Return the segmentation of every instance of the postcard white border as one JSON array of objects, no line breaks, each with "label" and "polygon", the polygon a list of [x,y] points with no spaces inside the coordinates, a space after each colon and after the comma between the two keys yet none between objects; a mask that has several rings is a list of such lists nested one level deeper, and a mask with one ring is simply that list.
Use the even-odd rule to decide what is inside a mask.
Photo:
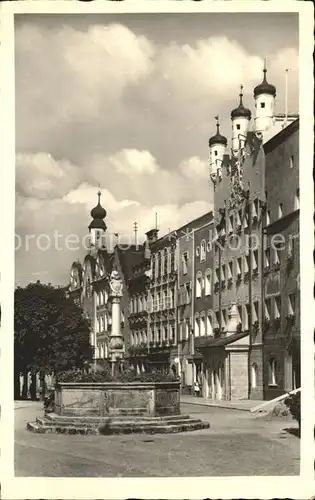
[{"label": "postcard white border", "polygon": [[[313,7],[311,2],[288,1],[272,1],[266,2],[246,0],[242,2],[204,1],[200,2],[165,0],[152,0],[113,2],[98,0],[91,2],[62,1],[54,0],[44,1],[34,0],[19,2],[5,2],[0,5],[1,41],[0,51],[1,69],[0,92],[0,166],[0,197],[1,209],[0,254],[2,323],[1,330],[1,362],[0,366],[1,386],[1,494],[4,499],[85,499],[166,498],[170,499],[191,498],[310,498],[314,491],[314,447],[312,439],[314,426],[314,350],[313,337],[314,319],[313,282],[313,264],[312,251],[314,247],[313,222],[314,196],[312,186],[313,140]],[[14,14],[31,13],[53,14],[138,13],[170,12],[176,13],[218,12],[298,12],[300,21],[300,182],[301,204],[300,208],[301,252],[301,302],[302,404],[301,476],[259,477],[137,478],[92,478],[14,478],[14,455],[13,440],[14,434],[13,379],[13,327],[15,183],[14,42]]]}]

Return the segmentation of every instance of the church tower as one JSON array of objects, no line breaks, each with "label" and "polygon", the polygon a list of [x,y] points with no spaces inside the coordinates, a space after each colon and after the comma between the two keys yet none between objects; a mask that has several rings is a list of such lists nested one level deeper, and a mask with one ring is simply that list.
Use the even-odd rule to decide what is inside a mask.
[{"label": "church tower", "polygon": [[266,66],[266,60],[265,62],[263,72],[264,74],[262,83],[256,86],[254,90],[255,108],[255,132],[264,132],[271,128],[273,124],[274,115],[275,111],[275,105],[276,89],[274,85],[268,83],[266,76],[267,71]]},{"label": "church tower", "polygon": [[96,249],[101,248],[104,244],[104,238],[107,227],[104,220],[107,213],[105,209],[101,205],[100,203],[101,193],[100,189],[97,194],[98,196],[98,204],[91,210],[91,214],[92,220],[89,226],[90,238],[91,246],[95,247]]},{"label": "church tower", "polygon": [[209,159],[210,173],[210,177],[213,178],[218,175],[222,174],[221,167],[222,163],[225,152],[227,145],[227,141],[226,137],[222,136],[219,129],[220,125],[218,116],[215,116],[217,130],[216,134],[209,139]]},{"label": "church tower", "polygon": [[232,129],[232,154],[234,157],[238,155],[240,148],[245,142],[247,132],[249,127],[249,123],[251,119],[251,111],[243,106],[243,84],[240,87],[240,93],[239,95],[240,99],[239,106],[231,111]]}]

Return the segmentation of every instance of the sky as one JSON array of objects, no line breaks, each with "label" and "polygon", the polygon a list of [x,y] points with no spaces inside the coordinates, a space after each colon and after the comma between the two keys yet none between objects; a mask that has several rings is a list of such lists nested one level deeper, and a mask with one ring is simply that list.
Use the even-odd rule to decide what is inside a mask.
[{"label": "sky", "polygon": [[107,212],[106,222],[110,241],[114,233],[119,233],[121,240],[133,243],[133,222],[138,222],[138,240],[142,243],[146,231],[154,227],[156,212],[161,235],[212,209],[212,190],[208,170],[208,140],[215,132],[215,116],[219,114],[222,133],[230,140],[231,130],[230,111],[238,105],[239,84],[244,85],[244,104],[254,112],[253,88],[262,80],[263,59],[267,60],[268,80],[277,87],[276,112],[284,112],[284,69],[289,68],[288,112],[298,113],[298,18],[296,14],[284,13],[257,14],[203,14],[31,15],[16,15],[15,29],[16,137],[16,284],[23,286],[34,280],[63,285],[68,283],[71,263],[84,256],[91,209],[97,204],[98,184],[102,192],[101,202]]}]

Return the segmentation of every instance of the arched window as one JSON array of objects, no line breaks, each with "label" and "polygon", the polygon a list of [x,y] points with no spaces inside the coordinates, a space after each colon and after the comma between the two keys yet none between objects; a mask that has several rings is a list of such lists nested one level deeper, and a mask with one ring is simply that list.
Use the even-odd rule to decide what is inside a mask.
[{"label": "arched window", "polygon": [[269,359],[269,378],[268,385],[273,386],[277,385],[278,366],[278,364],[277,360],[273,357]]},{"label": "arched window", "polygon": [[201,271],[198,271],[196,278],[196,297],[198,298],[202,296],[202,275]]},{"label": "arched window", "polygon": [[206,332],[207,336],[213,336],[212,318],[212,311],[208,311],[207,316],[207,323]]},{"label": "arched window", "polygon": [[256,388],[257,387],[258,375],[258,367],[256,363],[253,363],[251,367],[251,384],[252,388]]},{"label": "arched window", "polygon": [[205,294],[206,296],[211,295],[211,269],[207,269],[205,275]]},{"label": "arched window", "polygon": [[200,314],[196,313],[195,318],[195,337],[198,337],[200,333],[200,322],[199,315]]},{"label": "arched window", "polygon": [[206,319],[205,314],[203,311],[200,315],[200,336],[205,336],[206,334]]},{"label": "arched window", "polygon": [[204,240],[202,240],[200,248],[200,262],[202,262],[206,260],[206,241]]}]

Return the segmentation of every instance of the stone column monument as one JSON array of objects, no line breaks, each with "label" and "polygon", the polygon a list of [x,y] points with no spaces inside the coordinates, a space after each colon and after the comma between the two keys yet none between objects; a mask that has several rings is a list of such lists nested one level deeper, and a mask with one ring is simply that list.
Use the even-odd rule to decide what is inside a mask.
[{"label": "stone column monument", "polygon": [[110,284],[110,298],[112,305],[112,324],[109,347],[109,351],[111,362],[112,375],[114,376],[118,371],[118,368],[122,358],[123,358],[123,347],[124,349],[123,337],[121,333],[121,305],[120,305],[122,294],[123,284],[120,276],[117,270],[114,270],[111,274],[109,282]]}]

